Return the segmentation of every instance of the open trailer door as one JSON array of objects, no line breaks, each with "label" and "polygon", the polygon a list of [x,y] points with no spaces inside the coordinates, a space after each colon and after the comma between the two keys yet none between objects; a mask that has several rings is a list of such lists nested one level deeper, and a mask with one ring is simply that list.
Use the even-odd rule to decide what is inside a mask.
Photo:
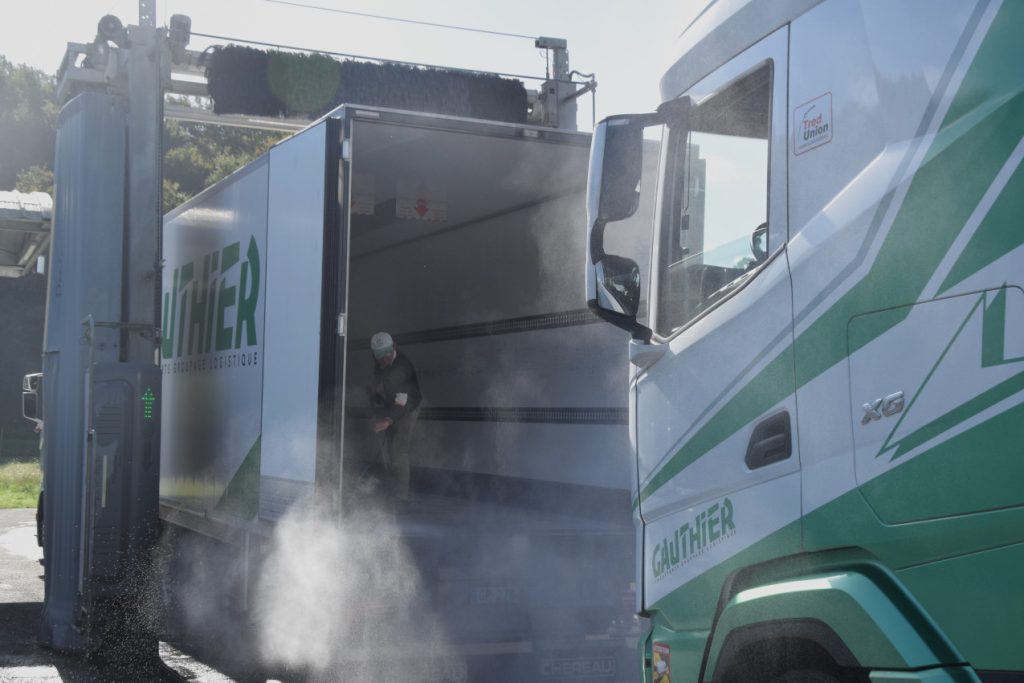
[{"label": "open trailer door", "polygon": [[265,336],[264,387],[274,387],[264,393],[262,411],[262,443],[260,449],[260,519],[271,521],[279,519],[287,510],[297,514],[306,513],[315,505],[326,511],[335,509],[340,480],[341,428],[343,419],[345,350],[343,341],[347,282],[347,219],[343,208],[346,176],[341,154],[343,122],[336,118],[327,118],[269,151],[267,292]]}]

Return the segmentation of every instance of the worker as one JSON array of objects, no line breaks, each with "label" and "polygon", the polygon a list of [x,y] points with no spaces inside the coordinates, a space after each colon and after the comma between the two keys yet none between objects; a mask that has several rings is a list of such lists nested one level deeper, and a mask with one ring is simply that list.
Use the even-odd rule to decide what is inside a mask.
[{"label": "worker", "polygon": [[408,500],[410,477],[409,448],[419,413],[421,394],[415,369],[407,357],[396,349],[393,339],[387,332],[378,332],[372,336],[370,345],[375,364],[373,381],[370,388],[370,398],[373,421],[372,427],[374,432],[380,435],[380,450],[395,477],[395,496],[400,500]]}]

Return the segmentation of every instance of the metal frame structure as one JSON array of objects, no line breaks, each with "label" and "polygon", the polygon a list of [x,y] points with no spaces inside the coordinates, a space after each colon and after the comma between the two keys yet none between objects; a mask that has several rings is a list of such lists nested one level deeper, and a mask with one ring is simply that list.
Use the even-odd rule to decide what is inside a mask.
[{"label": "metal frame structure", "polygon": [[12,192],[0,192],[0,277],[20,277],[30,272],[35,268],[37,259],[49,246],[51,237],[50,228],[52,220],[53,202],[49,195],[41,192],[30,193]]}]

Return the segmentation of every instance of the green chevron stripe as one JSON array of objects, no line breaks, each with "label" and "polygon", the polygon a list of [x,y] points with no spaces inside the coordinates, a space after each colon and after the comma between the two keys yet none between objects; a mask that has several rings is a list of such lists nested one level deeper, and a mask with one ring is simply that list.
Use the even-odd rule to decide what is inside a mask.
[{"label": "green chevron stripe", "polygon": [[1024,230],[1018,229],[1024,213],[1024,165],[1020,165],[1015,171],[1004,189],[964,249],[939,289],[939,295],[943,294],[1003,256],[1024,243]]},{"label": "green chevron stripe", "polygon": [[764,413],[794,391],[792,356],[791,347],[775,358],[750,382],[741,389],[722,409],[712,416],[651,480],[641,493],[641,500],[645,499],[687,466],[719,444],[740,427]]},{"label": "green chevron stripe", "polygon": [[[1020,485],[1024,478],[1024,460],[1021,456],[1021,445],[1024,441],[1024,405],[1018,405],[948,439],[893,470],[862,485],[863,494],[883,520],[894,524],[986,510],[993,510],[1019,506],[1024,500]],[[1013,378],[1012,382],[1024,388],[1024,373]]]},{"label": "green chevron stripe", "polygon": [[261,437],[257,437],[242,463],[226,487],[220,499],[214,508],[219,511],[244,519],[252,519],[257,515],[259,502],[261,449]]}]

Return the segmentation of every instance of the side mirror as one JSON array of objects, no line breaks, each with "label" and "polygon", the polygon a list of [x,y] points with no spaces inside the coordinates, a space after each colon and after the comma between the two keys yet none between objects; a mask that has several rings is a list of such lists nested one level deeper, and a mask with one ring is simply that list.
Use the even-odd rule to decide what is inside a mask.
[{"label": "side mirror", "polygon": [[690,98],[684,97],[662,105],[655,113],[625,115],[608,117],[596,126],[592,140],[587,190],[588,235],[586,279],[586,299],[591,310],[601,318],[629,332],[636,339],[649,340],[653,331],[638,321],[641,291],[640,271],[636,262],[626,257],[609,254],[605,251],[605,232],[609,224],[630,218],[639,210],[644,163],[644,130],[655,125],[685,130],[688,123],[691,106]]},{"label": "side mirror", "polygon": [[25,419],[38,423],[39,419],[38,402],[38,395],[33,392],[22,392],[22,414]]},{"label": "side mirror", "polygon": [[593,133],[588,182],[588,211],[592,225],[596,221],[604,223],[626,219],[635,213],[639,205],[643,150],[643,131],[647,116],[612,116],[600,122]]},{"label": "side mirror", "polygon": [[639,267],[636,262],[628,258],[614,255],[606,255],[595,265],[597,284],[597,305],[602,309],[623,316],[635,319],[639,309],[641,284]]},{"label": "side mirror", "polygon": [[588,184],[588,213],[590,226],[622,220],[633,215],[638,210],[643,168],[643,138],[645,128],[667,124],[669,128],[686,130],[693,104],[688,96],[662,103],[656,113],[609,116],[597,124],[592,138]]}]

